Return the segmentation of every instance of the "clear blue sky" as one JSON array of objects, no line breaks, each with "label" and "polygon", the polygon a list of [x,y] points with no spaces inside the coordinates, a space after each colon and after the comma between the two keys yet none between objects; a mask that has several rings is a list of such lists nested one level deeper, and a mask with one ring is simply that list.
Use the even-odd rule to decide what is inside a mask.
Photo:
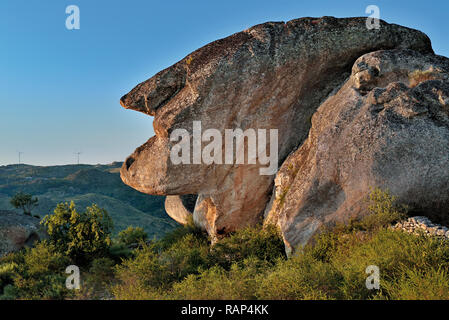
[{"label": "clear blue sky", "polygon": [[[296,1],[235,0],[215,1],[97,0],[0,0],[0,165],[18,163],[17,151],[24,152],[22,159],[27,164],[46,165],[75,163],[74,151],[82,151],[81,163],[106,163],[123,160],[137,147],[153,135],[152,118],[136,112],[122,109],[118,102],[120,97],[142,81],[179,60],[192,51],[212,41],[266,21],[285,21],[305,16],[366,16],[365,9],[370,3],[379,6],[382,20],[423,30],[431,38],[435,52],[449,57],[448,35],[449,31],[449,1],[322,1],[318,0]],[[80,8],[81,30],[67,30],[65,26],[66,17],[65,8],[72,3]]]}]

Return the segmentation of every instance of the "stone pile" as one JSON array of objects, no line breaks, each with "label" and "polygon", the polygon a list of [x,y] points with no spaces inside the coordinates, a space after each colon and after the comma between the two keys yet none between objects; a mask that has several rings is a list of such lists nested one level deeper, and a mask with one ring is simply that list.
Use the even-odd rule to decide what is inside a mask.
[{"label": "stone pile", "polygon": [[444,237],[449,239],[449,229],[448,227],[432,223],[427,217],[421,216],[416,216],[408,219],[404,221],[399,222],[393,226],[393,229],[400,230],[415,234],[423,234],[431,236],[437,236]]}]

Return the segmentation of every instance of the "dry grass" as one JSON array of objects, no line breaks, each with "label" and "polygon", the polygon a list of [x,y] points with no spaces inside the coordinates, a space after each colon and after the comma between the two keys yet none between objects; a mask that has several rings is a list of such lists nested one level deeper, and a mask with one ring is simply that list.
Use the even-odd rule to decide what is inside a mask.
[{"label": "dry grass", "polygon": [[432,66],[427,70],[416,70],[409,74],[409,86],[412,88],[423,82],[431,80],[441,79],[441,76],[438,70],[435,70]]}]

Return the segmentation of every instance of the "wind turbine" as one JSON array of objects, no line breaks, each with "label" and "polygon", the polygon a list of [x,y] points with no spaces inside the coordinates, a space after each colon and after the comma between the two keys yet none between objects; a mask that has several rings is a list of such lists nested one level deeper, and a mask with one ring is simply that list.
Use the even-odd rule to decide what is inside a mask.
[{"label": "wind turbine", "polygon": [[82,154],[82,152],[75,152],[74,154],[78,155],[77,156],[77,163],[79,166],[79,162],[80,154]]},{"label": "wind turbine", "polygon": [[19,151],[16,153],[18,153],[18,157],[19,161],[18,164],[20,167],[21,161],[21,155],[25,153],[23,152]]}]

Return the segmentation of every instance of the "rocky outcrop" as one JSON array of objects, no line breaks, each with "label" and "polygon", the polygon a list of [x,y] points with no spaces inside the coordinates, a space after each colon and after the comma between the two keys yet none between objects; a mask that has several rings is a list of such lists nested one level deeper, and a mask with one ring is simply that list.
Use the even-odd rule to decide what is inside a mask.
[{"label": "rocky outcrop", "polygon": [[[298,19],[287,22],[265,23],[209,44],[190,54],[182,60],[139,85],[120,99],[121,106],[154,116],[154,128],[156,135],[132,154],[123,165],[121,172],[122,181],[134,188],[147,194],[164,195],[198,194],[198,198],[193,215],[194,221],[216,238],[242,227],[259,222],[272,192],[274,175],[261,175],[259,169],[263,167],[258,154],[256,164],[172,164],[169,151],[175,144],[169,137],[175,129],[187,129],[192,140],[193,121],[201,121],[202,130],[216,129],[224,136],[225,129],[278,129],[278,140],[279,164],[294,150],[303,143],[310,129],[310,119],[325,98],[350,75],[351,65],[363,54],[382,49],[411,49],[423,53],[432,53],[429,39],[421,32],[381,21],[380,30],[367,30],[365,18],[336,19],[331,17]],[[179,220],[183,220],[186,215],[182,213]]]},{"label": "rocky outcrop", "polygon": [[0,210],[0,257],[10,252],[14,252],[26,247],[32,246],[34,242],[42,238],[44,234],[40,228],[39,219],[10,211]]},{"label": "rocky outcrop", "polygon": [[179,196],[167,196],[165,202],[165,209],[168,215],[173,219],[179,223],[185,225],[189,223],[193,219],[192,217],[197,197],[196,195],[181,195]]},{"label": "rocky outcrop", "polygon": [[282,231],[287,248],[292,249],[301,244],[305,244],[322,226],[346,221],[351,218],[358,217],[368,212],[366,199],[372,187],[387,189],[397,197],[397,201],[407,206],[410,211],[420,213],[438,221],[448,222],[449,204],[449,59],[432,55],[425,55],[409,50],[391,50],[369,53],[359,58],[354,64],[351,76],[341,87],[333,92],[312,117],[312,126],[307,139],[300,148],[289,156],[276,176],[274,198],[267,210],[267,220],[278,224]]}]

